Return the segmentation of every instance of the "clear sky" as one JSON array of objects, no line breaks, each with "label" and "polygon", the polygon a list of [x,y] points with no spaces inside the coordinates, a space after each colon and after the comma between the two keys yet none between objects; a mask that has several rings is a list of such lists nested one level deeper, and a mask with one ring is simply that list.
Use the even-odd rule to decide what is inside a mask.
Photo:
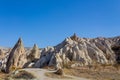
[{"label": "clear sky", "polygon": [[28,47],[32,47],[34,43],[38,44],[39,47],[43,47],[56,45],[57,44],[64,40],[65,38],[70,36],[74,33],[75,33],[80,37],[91,37],[91,38],[99,36],[108,37],[119,36],[120,34],[120,0],[0,0],[0,46],[4,46],[13,47],[19,37],[22,37],[25,46]]}]

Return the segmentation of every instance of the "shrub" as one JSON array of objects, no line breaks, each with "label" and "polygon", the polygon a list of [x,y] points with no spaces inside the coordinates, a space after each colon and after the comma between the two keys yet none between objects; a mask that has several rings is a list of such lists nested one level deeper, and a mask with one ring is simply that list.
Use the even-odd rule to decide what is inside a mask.
[{"label": "shrub", "polygon": [[25,71],[20,71],[19,73],[14,76],[13,77],[13,78],[18,79],[31,79],[35,78],[32,74]]},{"label": "shrub", "polygon": [[62,69],[59,69],[54,73],[58,75],[63,75],[64,73]]}]

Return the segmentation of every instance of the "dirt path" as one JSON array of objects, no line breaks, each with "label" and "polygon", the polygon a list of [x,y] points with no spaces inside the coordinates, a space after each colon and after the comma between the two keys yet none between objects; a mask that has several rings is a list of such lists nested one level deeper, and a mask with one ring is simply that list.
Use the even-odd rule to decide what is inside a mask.
[{"label": "dirt path", "polygon": [[25,69],[22,69],[34,75],[37,79],[38,80],[90,80],[88,79],[83,78],[72,76],[66,75],[64,76],[71,77],[71,79],[60,79],[52,78],[45,76],[45,73],[50,72],[51,73],[56,71],[50,71],[45,69],[33,68],[29,68]]}]

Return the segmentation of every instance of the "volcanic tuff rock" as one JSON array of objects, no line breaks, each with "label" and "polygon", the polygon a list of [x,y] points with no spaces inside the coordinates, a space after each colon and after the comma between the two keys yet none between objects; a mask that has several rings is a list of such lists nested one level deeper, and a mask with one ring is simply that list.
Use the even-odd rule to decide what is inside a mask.
[{"label": "volcanic tuff rock", "polygon": [[33,47],[33,48],[30,53],[27,57],[28,61],[33,61],[40,58],[40,52],[38,47],[35,43]]},{"label": "volcanic tuff rock", "polygon": [[6,65],[6,72],[9,72],[12,67],[18,68],[22,68],[26,61],[26,57],[25,50],[21,39],[20,37],[18,41],[14,47],[11,51],[8,58]]},{"label": "volcanic tuff rock", "polygon": [[[54,47],[49,47],[42,49],[41,55],[39,60],[36,62],[34,67],[38,68],[42,67],[47,66],[49,61],[50,61],[51,57],[54,56]],[[54,62],[53,63],[54,65]]]},{"label": "volcanic tuff rock", "polygon": [[29,68],[34,66],[35,63],[39,60],[40,56],[40,51],[37,45],[35,43],[32,49],[32,50],[27,51],[28,55],[27,56],[27,63],[25,63],[24,67],[23,65],[24,68],[29,67]]},{"label": "volcanic tuff rock", "polygon": [[[21,39],[18,40],[18,41],[12,50],[11,49],[9,54],[7,53],[8,56],[4,59],[4,61],[7,60],[6,67],[6,72],[10,72],[8,71],[12,68],[10,67],[23,68],[24,66],[27,67],[35,67],[40,68],[46,66],[53,66],[57,69],[61,69],[63,67],[68,66],[72,66],[72,67],[77,65],[78,66],[82,66],[98,64],[109,64],[114,65],[112,64],[120,63],[120,37],[107,38],[101,37],[90,39],[92,38],[79,38],[75,33],[74,35],[65,39],[64,41],[57,45],[53,47],[48,47],[41,49],[38,48],[35,44],[32,50],[29,48],[24,48],[23,44]],[[1,53],[3,53],[2,50]]]},{"label": "volcanic tuff rock", "polygon": [[75,35],[77,34],[75,34],[69,38],[67,38],[61,43],[56,46],[43,49],[42,52],[41,57],[36,64],[38,68],[39,67],[42,67],[47,65],[49,66],[53,64],[53,65],[58,67],[59,64],[59,67],[63,67],[64,65],[62,64],[66,63],[66,64],[70,61],[75,61],[79,62],[79,66],[90,65],[99,63],[102,64],[111,64],[111,65],[116,63],[116,59],[117,55],[116,55],[115,51],[112,50],[112,46],[116,44],[120,43],[120,37],[109,38],[105,38],[101,37],[91,39],[89,38],[80,38]]},{"label": "volcanic tuff rock", "polygon": [[5,54],[1,48],[0,50],[0,59],[3,59],[5,56]]}]

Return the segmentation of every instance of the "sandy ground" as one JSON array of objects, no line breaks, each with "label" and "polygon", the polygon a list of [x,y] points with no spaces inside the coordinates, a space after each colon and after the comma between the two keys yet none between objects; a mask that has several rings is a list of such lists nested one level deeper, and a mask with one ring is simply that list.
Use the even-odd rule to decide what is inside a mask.
[{"label": "sandy ground", "polygon": [[47,72],[51,73],[56,71],[47,70],[47,69],[31,68],[25,68],[27,69],[22,69],[34,75],[37,79],[38,80],[89,80],[91,79],[87,79],[73,76],[67,75],[64,76],[69,77],[71,78],[69,79],[60,79],[52,78],[45,76],[45,73],[49,73]]}]

